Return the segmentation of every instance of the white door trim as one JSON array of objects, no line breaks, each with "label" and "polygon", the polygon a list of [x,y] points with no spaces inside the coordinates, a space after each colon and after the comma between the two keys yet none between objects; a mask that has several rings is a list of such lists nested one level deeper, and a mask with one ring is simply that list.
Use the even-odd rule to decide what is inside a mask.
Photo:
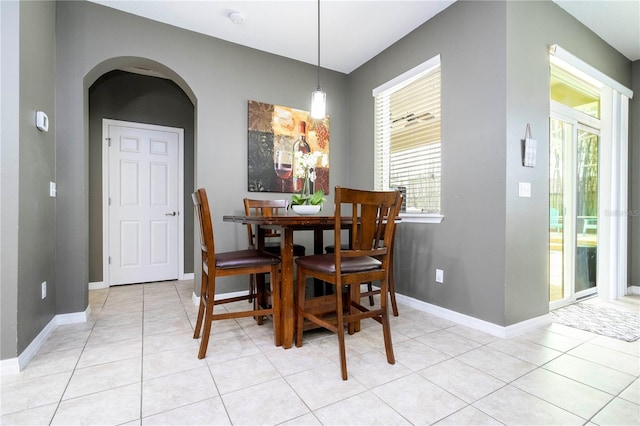
[{"label": "white door trim", "polygon": [[608,154],[606,167],[603,171],[605,178],[605,192],[603,207],[605,215],[609,218],[608,225],[610,229],[611,238],[607,242],[607,248],[608,257],[606,267],[602,267],[602,277],[608,285],[598,293],[601,298],[614,300],[626,295],[628,282],[627,271],[628,249],[627,245],[628,203],[628,109],[629,99],[623,94],[608,87],[604,87],[602,98],[603,121],[603,133],[611,143],[611,148]]},{"label": "white door trim", "polygon": [[102,134],[102,182],[103,254],[103,282],[106,287],[110,287],[109,264],[109,174],[109,152],[108,127],[112,125],[128,127],[135,127],[149,130],[174,132],[178,134],[178,229],[178,279],[182,280],[185,279],[184,268],[184,130],[179,128],[109,119],[103,119]]}]

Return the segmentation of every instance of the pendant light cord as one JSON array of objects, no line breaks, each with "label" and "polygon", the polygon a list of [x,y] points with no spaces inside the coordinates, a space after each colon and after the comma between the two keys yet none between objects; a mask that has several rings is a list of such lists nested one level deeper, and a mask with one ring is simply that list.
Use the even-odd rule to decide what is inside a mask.
[{"label": "pendant light cord", "polygon": [[320,0],[318,0],[318,12],[317,16],[318,22],[318,29],[317,27],[318,33],[318,59],[317,76],[318,90],[320,90]]}]

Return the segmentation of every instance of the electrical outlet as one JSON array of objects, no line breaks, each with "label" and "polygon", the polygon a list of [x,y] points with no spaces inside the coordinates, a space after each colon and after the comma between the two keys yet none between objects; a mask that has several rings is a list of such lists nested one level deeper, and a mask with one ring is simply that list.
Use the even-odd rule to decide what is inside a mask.
[{"label": "electrical outlet", "polygon": [[41,298],[44,299],[46,298],[47,292],[47,282],[45,281],[41,283]]},{"label": "electrical outlet", "polygon": [[444,273],[444,271],[440,269],[436,269],[436,275],[435,279],[437,283],[443,283]]}]

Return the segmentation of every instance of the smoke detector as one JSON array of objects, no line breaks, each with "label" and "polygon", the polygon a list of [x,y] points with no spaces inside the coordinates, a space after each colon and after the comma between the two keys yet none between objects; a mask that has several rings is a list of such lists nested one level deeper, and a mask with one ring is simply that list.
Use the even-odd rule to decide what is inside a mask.
[{"label": "smoke detector", "polygon": [[241,12],[237,11],[234,11],[229,14],[229,19],[235,24],[240,24],[244,22],[245,18],[245,17]]}]

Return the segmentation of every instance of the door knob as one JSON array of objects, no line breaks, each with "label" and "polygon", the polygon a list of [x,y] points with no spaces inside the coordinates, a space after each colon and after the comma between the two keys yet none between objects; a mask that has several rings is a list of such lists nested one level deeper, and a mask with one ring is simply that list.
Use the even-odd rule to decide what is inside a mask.
[{"label": "door knob", "polygon": [[176,216],[176,212],[172,212],[170,213],[166,213],[165,216]]}]

